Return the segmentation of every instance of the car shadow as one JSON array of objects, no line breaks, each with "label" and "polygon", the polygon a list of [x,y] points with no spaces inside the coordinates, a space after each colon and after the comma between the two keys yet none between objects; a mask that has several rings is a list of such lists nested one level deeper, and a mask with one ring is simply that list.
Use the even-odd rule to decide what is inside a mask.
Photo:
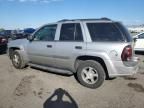
[{"label": "car shadow", "polygon": [[[43,107],[44,108],[78,108],[78,106],[76,102],[69,93],[65,90],[61,88],[57,88],[59,89],[56,89],[52,95],[44,102]],[[66,96],[67,97],[69,101],[64,101],[63,97]]]}]

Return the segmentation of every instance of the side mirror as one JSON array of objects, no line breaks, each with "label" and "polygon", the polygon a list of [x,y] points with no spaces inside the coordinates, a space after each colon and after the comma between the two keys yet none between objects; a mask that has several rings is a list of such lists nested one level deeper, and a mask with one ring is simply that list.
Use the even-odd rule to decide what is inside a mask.
[{"label": "side mirror", "polygon": [[32,35],[28,35],[27,38],[27,40],[32,41],[33,40],[33,36]]}]

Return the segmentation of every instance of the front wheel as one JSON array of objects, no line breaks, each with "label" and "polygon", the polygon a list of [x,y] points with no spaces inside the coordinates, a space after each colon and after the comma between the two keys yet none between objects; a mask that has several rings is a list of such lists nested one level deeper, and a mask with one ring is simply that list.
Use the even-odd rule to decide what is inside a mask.
[{"label": "front wheel", "polygon": [[25,66],[25,64],[21,55],[20,56],[20,52],[17,50],[16,50],[12,53],[11,57],[12,63],[15,68],[20,69],[24,68]]},{"label": "front wheel", "polygon": [[90,60],[86,60],[88,61],[81,62],[78,67],[77,72],[77,77],[79,82],[83,85],[89,88],[95,89],[96,88],[100,87],[103,83],[105,79],[105,73],[103,67],[102,68],[101,64],[96,61]]}]

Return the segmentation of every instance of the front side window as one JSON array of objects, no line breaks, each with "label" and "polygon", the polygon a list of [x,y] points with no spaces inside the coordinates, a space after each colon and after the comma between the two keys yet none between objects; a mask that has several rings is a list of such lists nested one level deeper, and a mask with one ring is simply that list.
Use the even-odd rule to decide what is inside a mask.
[{"label": "front side window", "polygon": [[87,23],[87,26],[91,37],[92,41],[124,41],[124,40],[123,36],[117,27],[112,23]]},{"label": "front side window", "polygon": [[38,31],[36,32],[34,36],[34,40],[39,41],[53,41],[54,40],[56,31],[57,25],[48,25],[43,27]]},{"label": "front side window", "polygon": [[68,24],[62,24],[60,36],[60,39],[58,40],[63,41],[83,41],[83,37],[81,27],[79,23],[72,23]]}]

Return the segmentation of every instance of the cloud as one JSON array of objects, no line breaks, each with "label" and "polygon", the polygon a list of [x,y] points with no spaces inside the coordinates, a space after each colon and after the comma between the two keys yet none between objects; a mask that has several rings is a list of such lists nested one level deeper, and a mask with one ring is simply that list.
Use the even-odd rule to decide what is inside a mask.
[{"label": "cloud", "polygon": [[17,2],[15,1],[23,3],[24,2],[40,2],[44,3],[57,2],[64,1],[62,0],[6,0],[10,2],[15,2],[13,1]]}]

